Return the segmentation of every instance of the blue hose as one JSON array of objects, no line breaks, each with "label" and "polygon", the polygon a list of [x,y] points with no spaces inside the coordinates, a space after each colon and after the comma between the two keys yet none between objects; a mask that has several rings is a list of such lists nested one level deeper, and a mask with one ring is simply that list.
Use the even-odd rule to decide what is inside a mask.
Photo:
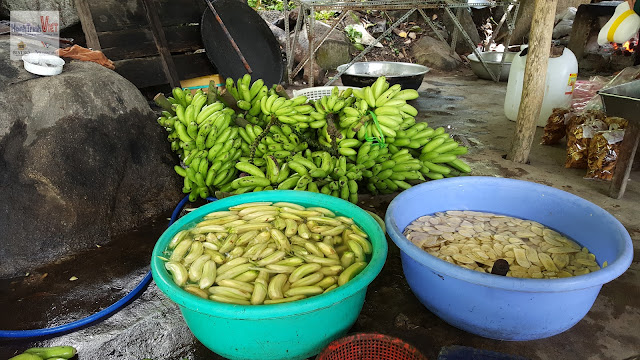
[{"label": "blue hose", "polygon": [[[103,319],[122,308],[144,291],[146,287],[150,282],[153,277],[150,270],[136,287],[125,296],[110,306],[96,313],[76,321],[67,324],[49,328],[26,330],[0,330],[0,338],[28,338],[48,336],[69,332],[73,331],[81,327],[99,320]],[[177,219],[180,213],[187,202],[189,197],[185,196],[178,204],[174,210],[170,219],[169,226],[173,224]],[[209,196],[206,200],[211,202],[218,199]]]}]

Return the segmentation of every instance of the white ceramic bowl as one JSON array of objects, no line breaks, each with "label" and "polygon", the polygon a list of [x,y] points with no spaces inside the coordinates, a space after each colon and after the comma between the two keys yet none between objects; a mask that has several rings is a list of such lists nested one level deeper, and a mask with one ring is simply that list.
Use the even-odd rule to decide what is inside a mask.
[{"label": "white ceramic bowl", "polygon": [[49,76],[56,75],[61,73],[65,62],[62,58],[54,55],[38,53],[28,53],[30,54],[23,55],[22,58],[24,64],[24,68],[31,73],[44,76]]}]

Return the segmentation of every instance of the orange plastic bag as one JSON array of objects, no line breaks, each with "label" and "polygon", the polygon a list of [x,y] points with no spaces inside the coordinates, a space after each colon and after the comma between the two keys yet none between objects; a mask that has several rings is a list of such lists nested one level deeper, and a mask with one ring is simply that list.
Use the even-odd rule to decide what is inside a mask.
[{"label": "orange plastic bag", "polygon": [[70,58],[83,61],[89,61],[97,63],[112,70],[116,69],[113,62],[106,57],[101,51],[92,50],[82,47],[78,45],[73,45],[72,47],[59,49],[57,51],[58,56]]}]

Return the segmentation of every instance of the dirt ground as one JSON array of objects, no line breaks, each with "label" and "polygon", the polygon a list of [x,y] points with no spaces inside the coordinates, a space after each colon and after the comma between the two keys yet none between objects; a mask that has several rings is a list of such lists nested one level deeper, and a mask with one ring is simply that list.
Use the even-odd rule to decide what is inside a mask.
[{"label": "dirt ground", "polygon": [[[565,152],[563,145],[553,146],[538,145],[542,133],[539,128],[528,164],[519,164],[503,159],[509,147],[516,126],[502,114],[506,84],[477,79],[468,69],[453,73],[428,72],[419,91],[422,96],[414,103],[420,112],[419,120],[427,121],[432,127],[444,126],[469,144],[470,153],[464,157],[470,164],[474,175],[498,176],[533,181],[570,192],[597,204],[615,216],[628,230],[634,242],[635,257],[632,265],[622,276],[603,287],[593,307],[583,320],[566,332],[546,339],[523,342],[508,342],[486,339],[465,332],[449,325],[427,310],[412,293],[403,277],[398,248],[390,241],[387,261],[381,273],[369,287],[364,307],[350,333],[361,332],[377,332],[399,337],[415,346],[429,359],[436,359],[442,347],[462,345],[540,360],[563,359],[593,359],[622,360],[640,354],[640,219],[638,208],[640,197],[640,171],[633,171],[624,197],[619,201],[607,196],[608,183],[583,179],[585,171],[564,168]],[[203,346],[193,337],[184,324],[177,306],[164,297],[152,283],[141,296],[126,307],[105,320],[61,336],[45,339],[0,341],[0,358],[6,358],[29,346],[74,345],[79,351],[78,359],[180,359],[201,360],[222,359]],[[25,301],[2,304],[4,311],[2,329],[16,329],[57,324],[86,315],[94,309],[92,304],[70,306],[55,302],[50,311],[43,305],[37,306],[38,295],[33,295]],[[103,264],[82,262],[82,258],[91,259],[85,254],[73,263],[65,264],[66,275],[75,275],[82,280],[82,271],[106,273],[106,278],[93,277],[91,282],[102,286],[74,293],[75,298],[85,297],[90,304],[99,292],[125,293],[136,285],[149,267],[142,262],[130,262],[128,272],[106,271]],[[137,235],[140,242],[139,257],[148,256],[159,231],[166,223],[159,221],[153,229]],[[382,216],[394,195],[374,197],[364,196],[360,205]],[[31,323],[18,323],[12,312],[32,312]],[[2,299],[10,295],[10,284],[0,284]],[[127,250],[115,246],[107,250],[117,254]],[[78,281],[72,286],[81,286],[82,281]],[[103,247],[94,251],[108,251]],[[105,297],[104,302],[113,301]]]}]

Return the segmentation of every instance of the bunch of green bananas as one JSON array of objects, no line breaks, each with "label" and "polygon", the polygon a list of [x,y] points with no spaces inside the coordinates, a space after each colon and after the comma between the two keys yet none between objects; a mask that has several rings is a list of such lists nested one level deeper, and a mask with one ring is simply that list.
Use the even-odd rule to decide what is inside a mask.
[{"label": "bunch of green bananas", "polygon": [[360,89],[332,90],[331,94],[315,101],[310,101],[303,95],[288,100],[275,86],[269,89],[260,78],[253,82],[248,74],[235,81],[230,78],[226,79],[226,90],[235,98],[238,113],[221,102],[206,104],[207,95],[199,90],[193,96],[179,88],[174,89],[170,98],[174,112],[164,111],[157,122],[168,131],[172,150],[177,152],[184,165],[175,167],[177,173],[184,177],[183,191],[190,194],[192,202],[199,197],[206,197],[216,191],[233,194],[274,189],[291,189],[325,193],[357,203],[359,188],[365,188],[372,194],[389,193],[405,189],[424,181],[464,175],[472,169],[457,156],[467,154],[468,148],[459,145],[443,128],[432,129],[426,122],[416,122],[417,109],[406,102],[419,96],[415,90],[403,89],[398,85],[390,86],[385,77],[380,77],[370,86]]},{"label": "bunch of green bananas", "polygon": [[[247,135],[243,136],[242,128],[240,131],[241,135],[250,147],[254,146],[253,152],[250,151],[249,156],[255,158],[255,164],[264,165],[264,162],[259,160],[265,156],[273,156],[278,159],[284,159],[296,153],[306,150],[309,145],[305,142],[301,142],[299,137],[294,133],[292,128],[288,124],[274,125],[270,126],[267,133],[259,139],[255,139],[262,133],[262,129],[256,125],[252,127],[249,123],[245,129]],[[249,135],[250,131],[253,134]]]},{"label": "bunch of green bananas", "polygon": [[189,199],[194,202],[198,197],[205,198],[224,185],[230,183],[238,174],[233,164],[242,156],[242,141],[238,136],[239,129],[233,122],[236,116],[235,112],[220,102],[216,102],[206,105],[207,97],[202,91],[198,91],[193,97],[184,95],[185,91],[176,87],[173,91],[174,99],[191,99],[190,103],[185,100],[188,105],[184,107],[180,101],[174,104],[175,116],[167,117],[168,111],[164,113],[157,121],[169,131],[168,138],[172,145],[172,150],[177,152],[184,166],[175,165],[174,170],[183,177],[183,193],[189,193]]},{"label": "bunch of green bananas", "polygon": [[395,137],[398,130],[404,129],[414,124],[417,110],[405,101],[415,99],[419,96],[416,90],[410,89],[402,90],[400,85],[390,85],[382,75],[370,86],[352,91],[357,100],[354,107],[344,109],[340,122],[340,126],[351,129],[356,133],[359,140],[364,140],[373,136],[380,138],[385,137]]},{"label": "bunch of green bananas", "polygon": [[263,79],[258,79],[252,83],[250,74],[246,74],[236,82],[231,78],[227,78],[225,84],[226,89],[233,97],[236,101],[236,104],[238,108],[245,111],[245,119],[249,122],[255,124],[259,122],[258,116],[260,115],[261,111],[260,105],[261,99],[267,96],[269,92],[269,88],[264,83]]},{"label": "bunch of green bananas", "polygon": [[223,189],[235,194],[248,192],[274,189],[289,190],[303,190],[328,194],[356,203],[358,198],[358,181],[362,179],[362,166],[347,162],[347,158],[343,156],[335,157],[325,151],[312,151],[307,149],[289,157],[279,159],[272,155],[267,154],[262,157],[261,166],[257,165],[256,157],[253,164],[247,159],[243,159],[234,166],[241,172],[247,175],[234,180],[229,187]]},{"label": "bunch of green bananas", "polygon": [[294,125],[300,124],[299,129],[307,128],[312,121],[309,115],[313,109],[312,105],[307,104],[307,99],[304,95],[293,99],[288,99],[277,94],[275,90],[275,85],[270,89],[265,85],[263,80],[259,79],[251,83],[251,75],[245,74],[242,78],[235,81],[231,78],[226,78],[226,88],[236,100],[237,107],[245,112],[243,117],[250,123],[256,125],[265,126],[272,117],[276,117],[282,123]]}]

